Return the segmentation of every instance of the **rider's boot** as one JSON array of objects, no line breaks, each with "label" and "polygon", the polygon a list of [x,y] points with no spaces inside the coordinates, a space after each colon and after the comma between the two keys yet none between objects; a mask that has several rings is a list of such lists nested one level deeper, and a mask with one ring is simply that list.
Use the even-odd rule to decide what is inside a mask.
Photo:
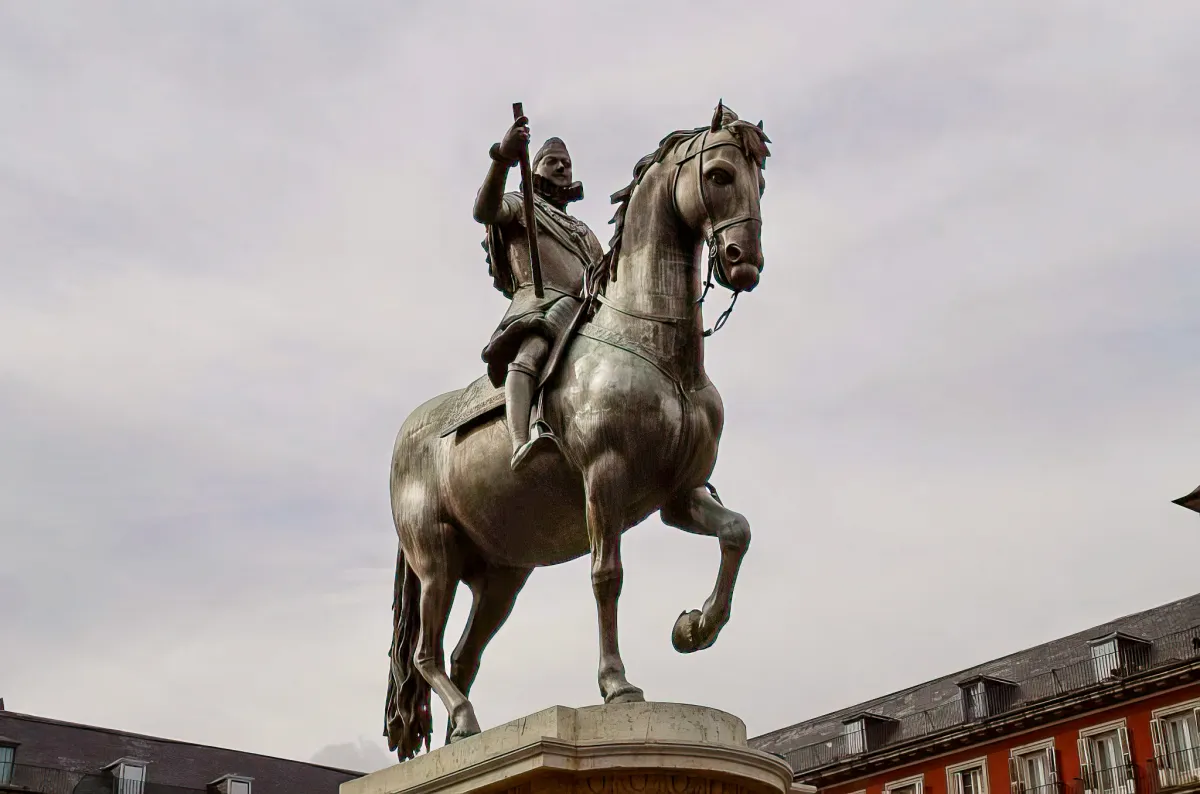
[{"label": "rider's boot", "polygon": [[535,379],[533,375],[520,369],[510,368],[507,373],[505,385],[506,395],[506,413],[514,453],[509,464],[514,472],[525,463],[532,454],[558,447],[557,439],[546,424],[540,420],[535,423],[536,436],[530,439],[530,420]]}]

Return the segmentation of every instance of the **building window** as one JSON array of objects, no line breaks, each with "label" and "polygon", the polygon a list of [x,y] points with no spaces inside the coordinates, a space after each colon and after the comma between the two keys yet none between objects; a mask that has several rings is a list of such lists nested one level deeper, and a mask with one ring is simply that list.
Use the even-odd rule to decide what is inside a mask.
[{"label": "building window", "polygon": [[1097,681],[1104,681],[1110,679],[1120,664],[1118,652],[1117,638],[1091,645],[1091,655]]},{"label": "building window", "polygon": [[1059,790],[1059,776],[1055,749],[1052,739],[1047,741],[1014,749],[1011,753],[1009,761],[1010,783],[1011,794],[1052,794]]},{"label": "building window", "polygon": [[1010,708],[1017,688],[1014,682],[987,675],[980,675],[958,682],[961,693],[964,720],[968,722],[977,721],[1000,714]]},{"label": "building window", "polygon": [[144,794],[146,780],[146,763],[129,759],[121,759],[106,767],[112,771],[114,794]]},{"label": "building window", "polygon": [[8,745],[0,745],[0,785],[12,783],[15,760],[15,747]]},{"label": "building window", "polygon": [[988,789],[986,771],[986,758],[981,758],[955,765],[947,768],[948,794],[988,794]]},{"label": "building window", "polygon": [[1118,632],[1089,641],[1092,665],[1096,683],[1108,682],[1115,678],[1127,676],[1144,669],[1150,664],[1152,657],[1152,644],[1144,639]]},{"label": "building window", "polygon": [[917,776],[896,781],[886,784],[884,790],[885,794],[923,794],[923,775]]},{"label": "building window", "polygon": [[253,778],[242,776],[235,774],[227,774],[209,784],[208,789],[219,794],[252,794],[252,782]]},{"label": "building window", "polygon": [[1154,761],[1161,788],[1172,788],[1200,782],[1200,708],[1196,702],[1156,711],[1150,724],[1154,747]]},{"label": "building window", "polygon": [[964,694],[966,698],[965,703],[967,707],[966,720],[971,721],[985,717],[989,715],[984,681],[980,680],[965,689]]},{"label": "building window", "polygon": [[1091,729],[1080,734],[1079,747],[1081,774],[1084,790],[1090,794],[1133,794],[1136,771],[1132,762],[1128,731],[1123,722]]},{"label": "building window", "polygon": [[865,752],[865,725],[862,719],[843,724],[842,729],[842,740],[845,754],[851,755],[860,754]]}]

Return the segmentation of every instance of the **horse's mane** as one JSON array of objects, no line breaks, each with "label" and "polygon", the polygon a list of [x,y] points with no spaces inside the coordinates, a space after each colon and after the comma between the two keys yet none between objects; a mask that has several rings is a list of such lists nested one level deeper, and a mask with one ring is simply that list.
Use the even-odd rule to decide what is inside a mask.
[{"label": "horse's mane", "polygon": [[[602,291],[610,279],[615,281],[626,214],[634,191],[652,165],[659,162],[679,145],[698,136],[707,130],[711,130],[711,125],[687,130],[677,130],[664,137],[655,151],[640,159],[635,166],[631,183],[611,196],[611,202],[618,205],[610,222],[614,227],[614,233],[610,241],[609,250],[599,264],[597,289]],[[730,108],[719,105],[716,112],[719,117],[719,128],[730,131],[747,157],[764,169],[770,153],[767,145],[770,141],[762,127],[762,121],[757,125],[741,120]]]}]

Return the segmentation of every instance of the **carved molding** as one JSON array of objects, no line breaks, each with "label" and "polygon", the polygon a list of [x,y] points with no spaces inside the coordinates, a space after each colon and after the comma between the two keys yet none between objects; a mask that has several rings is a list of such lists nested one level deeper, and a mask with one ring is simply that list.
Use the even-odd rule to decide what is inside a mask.
[{"label": "carved molding", "polygon": [[582,776],[560,775],[538,781],[537,792],[533,792],[529,782],[503,790],[502,794],[613,794],[760,794],[755,789],[723,780],[699,775],[652,773],[627,773],[623,774],[603,774]]}]

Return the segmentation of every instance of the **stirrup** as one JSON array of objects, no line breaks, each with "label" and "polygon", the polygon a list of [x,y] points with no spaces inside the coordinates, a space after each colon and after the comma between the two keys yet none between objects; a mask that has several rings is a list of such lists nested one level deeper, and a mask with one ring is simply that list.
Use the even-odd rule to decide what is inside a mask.
[{"label": "stirrup", "polygon": [[553,439],[557,444],[557,438],[548,423],[543,418],[537,418],[531,423],[530,430],[532,434],[536,430],[535,439],[543,437]]},{"label": "stirrup", "polygon": [[543,420],[537,419],[531,425],[530,430],[538,432],[513,453],[510,463],[510,467],[514,472],[523,465],[532,453],[541,448],[548,452],[550,446],[561,452],[559,441],[550,428]]}]

